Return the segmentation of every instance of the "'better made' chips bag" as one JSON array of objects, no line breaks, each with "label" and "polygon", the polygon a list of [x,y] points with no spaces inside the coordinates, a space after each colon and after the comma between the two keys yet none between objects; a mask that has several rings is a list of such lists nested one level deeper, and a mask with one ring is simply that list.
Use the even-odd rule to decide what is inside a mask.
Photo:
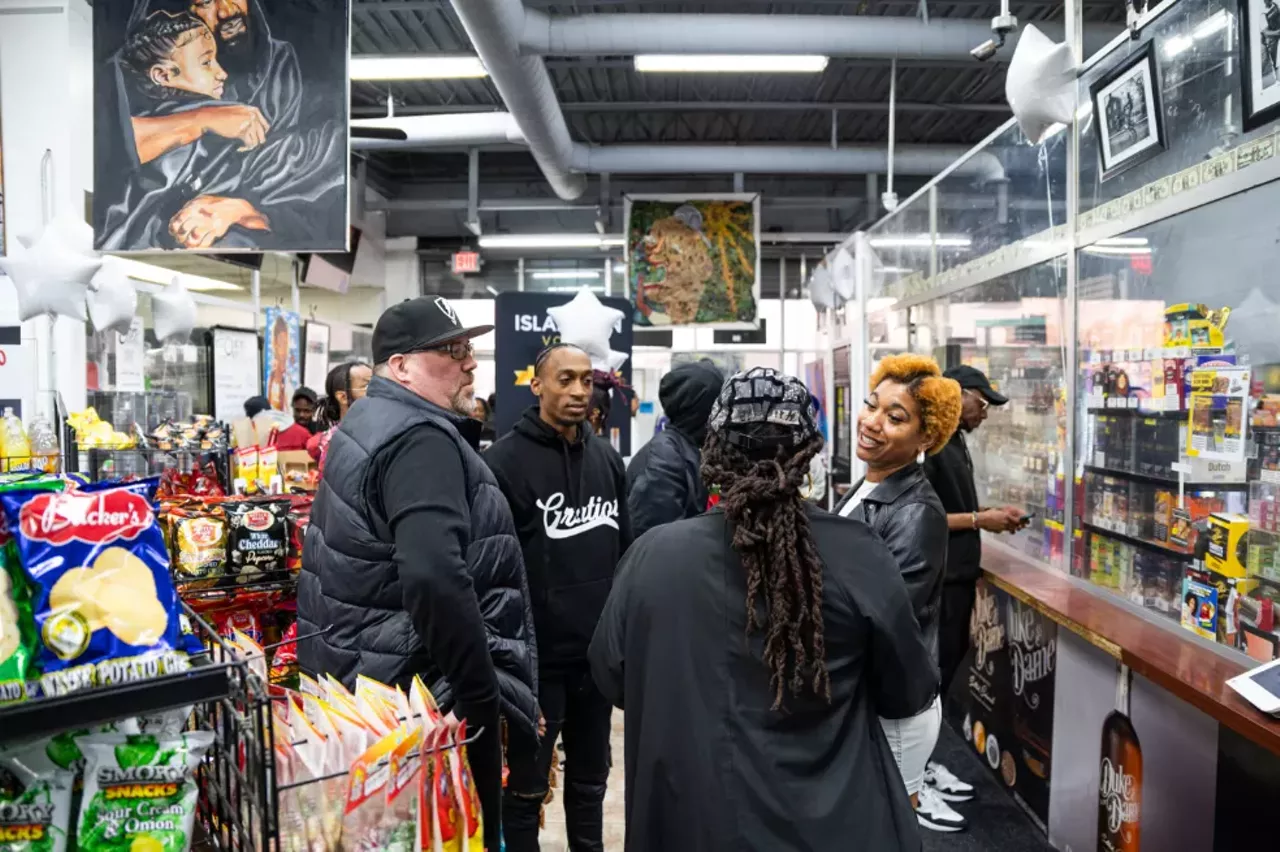
[{"label": "'better made' chips bag", "polygon": [[79,490],[56,493],[0,493],[0,500],[31,591],[42,689],[45,695],[61,695],[90,687],[143,680],[188,668],[187,642],[182,633],[179,602],[170,576],[168,552],[150,500],[135,487],[121,486],[89,493]]}]

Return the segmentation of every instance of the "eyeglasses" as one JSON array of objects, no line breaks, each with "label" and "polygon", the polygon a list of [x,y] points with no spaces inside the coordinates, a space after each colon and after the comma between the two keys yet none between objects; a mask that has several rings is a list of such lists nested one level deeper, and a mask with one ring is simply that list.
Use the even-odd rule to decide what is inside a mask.
[{"label": "eyeglasses", "polygon": [[473,343],[469,340],[459,340],[442,346],[430,348],[424,351],[434,351],[448,354],[453,360],[460,362],[465,360],[474,355],[475,349]]},{"label": "eyeglasses", "polygon": [[985,412],[989,408],[990,402],[980,392],[970,389],[966,389],[966,393],[968,393],[975,399],[981,407],[981,410]]}]

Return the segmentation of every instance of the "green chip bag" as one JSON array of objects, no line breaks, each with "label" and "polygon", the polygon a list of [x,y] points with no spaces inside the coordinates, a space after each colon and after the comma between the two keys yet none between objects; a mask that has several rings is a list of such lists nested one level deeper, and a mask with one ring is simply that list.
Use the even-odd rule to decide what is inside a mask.
[{"label": "green chip bag", "polygon": [[57,767],[47,760],[42,745],[37,743],[9,751],[0,761],[0,849],[4,852],[63,852],[69,848],[68,837],[72,808],[71,800],[75,774]]},{"label": "green chip bag", "polygon": [[78,740],[86,759],[83,796],[77,825],[78,849],[84,852],[186,852],[190,849],[199,790],[195,772],[215,736],[209,732],[194,732],[176,736],[130,735],[91,735]]},{"label": "green chip bag", "polygon": [[[0,706],[24,700],[28,697],[28,683],[37,673],[31,670],[37,637],[26,578],[2,513],[0,513]],[[62,479],[21,474],[8,474],[0,477],[0,492],[20,490],[61,490],[67,483]]]}]

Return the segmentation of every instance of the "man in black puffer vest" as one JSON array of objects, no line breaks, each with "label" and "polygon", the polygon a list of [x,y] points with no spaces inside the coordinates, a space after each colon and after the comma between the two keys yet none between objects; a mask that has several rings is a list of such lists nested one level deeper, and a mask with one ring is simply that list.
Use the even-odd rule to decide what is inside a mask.
[{"label": "man in black puffer vest", "polygon": [[299,634],[330,628],[325,634],[299,643],[299,666],[311,675],[331,674],[350,687],[359,673],[389,684],[404,685],[420,674],[444,709],[484,734],[468,750],[484,816],[486,850],[497,852],[500,844],[502,768],[499,717],[504,716],[513,730],[534,738],[538,719],[534,624],[522,555],[508,504],[475,448],[481,424],[472,419],[474,358],[471,340],[493,327],[462,328],[453,307],[442,297],[422,297],[390,307],[379,319],[373,335],[374,376],[363,399],[354,404],[331,439],[324,472],[307,529],[298,594]]}]

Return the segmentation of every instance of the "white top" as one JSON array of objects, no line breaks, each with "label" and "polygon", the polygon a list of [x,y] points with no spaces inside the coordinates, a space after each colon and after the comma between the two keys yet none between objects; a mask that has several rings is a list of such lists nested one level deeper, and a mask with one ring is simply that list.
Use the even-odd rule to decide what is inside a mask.
[{"label": "white top", "polygon": [[848,517],[852,510],[866,498],[876,488],[879,483],[864,480],[848,501],[841,509],[839,514],[843,517]]}]

